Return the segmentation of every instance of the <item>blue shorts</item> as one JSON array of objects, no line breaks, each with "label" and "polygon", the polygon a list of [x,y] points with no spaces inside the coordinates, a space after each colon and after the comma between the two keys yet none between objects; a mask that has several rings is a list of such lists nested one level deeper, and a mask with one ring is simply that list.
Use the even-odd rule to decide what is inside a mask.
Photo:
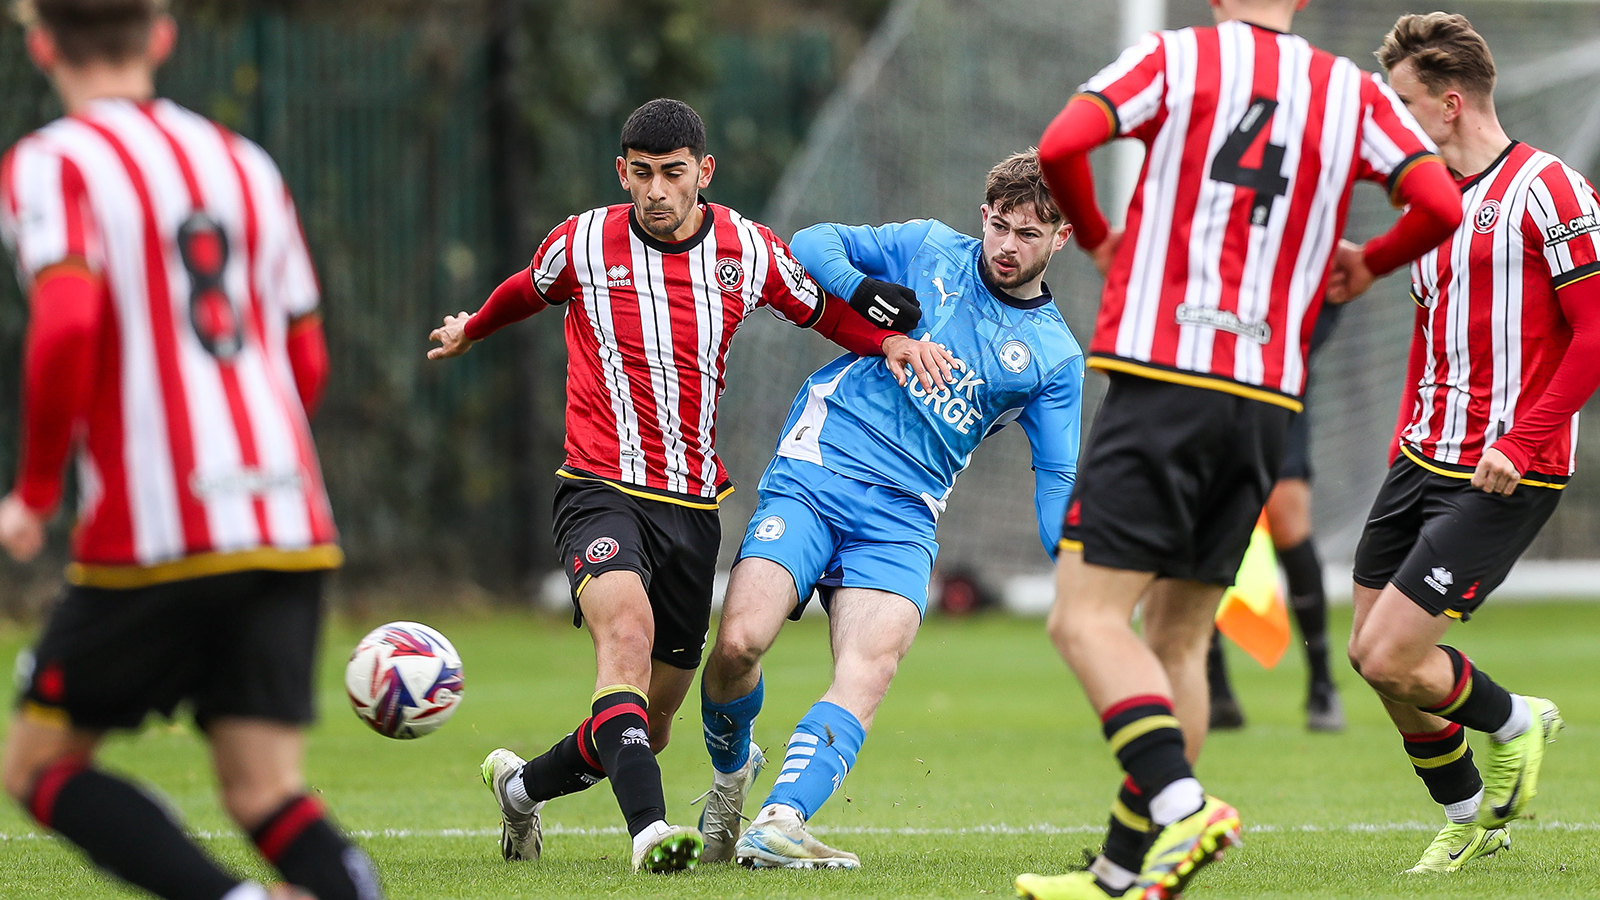
[{"label": "blue shorts", "polygon": [[772,462],[758,486],[759,501],[740,549],[739,558],[764,558],[784,566],[793,577],[800,600],[796,615],[817,588],[827,609],[834,589],[845,587],[880,590],[908,598],[925,616],[932,568],[938,549],[933,511],[919,496],[900,490],[858,481],[807,461],[778,457]]}]

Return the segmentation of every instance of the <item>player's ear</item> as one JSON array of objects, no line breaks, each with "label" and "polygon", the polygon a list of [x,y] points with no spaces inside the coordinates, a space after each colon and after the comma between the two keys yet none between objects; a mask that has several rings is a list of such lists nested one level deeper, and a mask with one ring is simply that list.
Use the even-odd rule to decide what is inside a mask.
[{"label": "player's ear", "polygon": [[629,186],[627,174],[627,160],[622,156],[616,157],[616,169],[619,181],[624,190],[628,190]]},{"label": "player's ear", "polygon": [[1063,223],[1054,240],[1052,249],[1052,253],[1061,250],[1070,237],[1073,232],[1073,227],[1071,224]]},{"label": "player's ear", "polygon": [[702,190],[706,188],[710,185],[713,175],[715,167],[715,158],[708,153],[700,161],[699,178],[697,183],[697,187]]},{"label": "player's ear", "polygon": [[31,60],[40,71],[48,74],[60,63],[60,53],[53,36],[42,26],[35,24],[26,28],[25,41],[28,54]]},{"label": "player's ear", "polygon": [[986,228],[989,220],[992,214],[992,208],[986,203],[980,205],[980,224],[982,228]]},{"label": "player's ear", "polygon": [[164,14],[157,17],[152,25],[146,52],[146,56],[152,68],[158,68],[168,59],[175,45],[178,31],[176,21],[171,15]]}]

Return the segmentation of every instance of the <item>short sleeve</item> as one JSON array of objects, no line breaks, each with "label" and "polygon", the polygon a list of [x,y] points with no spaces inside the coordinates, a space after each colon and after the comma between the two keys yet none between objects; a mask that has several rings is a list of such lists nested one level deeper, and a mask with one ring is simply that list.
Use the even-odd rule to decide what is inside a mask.
[{"label": "short sleeve", "polygon": [[572,216],[551,231],[534,254],[530,268],[535,286],[544,302],[553,305],[566,304],[576,294],[577,284],[571,263],[571,244],[578,217]]},{"label": "short sleeve", "polygon": [[1086,94],[1103,103],[1113,123],[1114,132],[1118,137],[1131,135],[1141,127],[1155,118],[1162,108],[1166,90],[1166,55],[1162,35],[1152,32],[1122,53],[1117,60],[1091,78],[1080,87],[1080,93]]},{"label": "short sleeve", "polygon": [[0,234],[14,257],[20,282],[27,291],[40,271],[69,259],[80,258],[95,272],[100,271],[92,211],[83,176],[77,165],[35,137],[20,142],[0,162]]},{"label": "short sleeve", "polygon": [[1554,287],[1558,289],[1600,272],[1600,202],[1592,186],[1581,175],[1559,162],[1552,161],[1529,183],[1525,237],[1531,247],[1541,248]]},{"label": "short sleeve", "polygon": [[318,309],[321,299],[320,289],[308,245],[291,195],[285,185],[283,192],[283,219],[285,226],[281,289],[284,307],[291,319],[310,314]]},{"label": "short sleeve", "polygon": [[1362,110],[1357,177],[1363,180],[1384,183],[1392,202],[1396,198],[1398,185],[1407,173],[1419,162],[1437,153],[1436,148],[1392,89],[1376,74],[1367,75],[1362,87]]},{"label": "short sleeve", "polygon": [[822,311],[822,290],[790,252],[788,246],[765,226],[756,226],[754,229],[766,246],[769,263],[757,305],[765,305],[777,316],[801,327],[809,327],[817,321]]}]

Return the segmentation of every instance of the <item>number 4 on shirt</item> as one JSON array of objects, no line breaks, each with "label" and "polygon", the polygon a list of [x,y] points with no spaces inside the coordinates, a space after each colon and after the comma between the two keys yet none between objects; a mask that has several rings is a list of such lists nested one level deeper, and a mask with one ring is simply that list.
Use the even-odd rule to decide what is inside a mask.
[{"label": "number 4 on shirt", "polygon": [[1271,120],[1278,104],[1273,98],[1256,97],[1217,152],[1210,173],[1211,179],[1249,189],[1255,192],[1255,201],[1251,209],[1250,222],[1255,226],[1265,225],[1274,200],[1287,192],[1289,181],[1280,171],[1286,150],[1285,146],[1268,143],[1262,149],[1259,164],[1252,167],[1244,164],[1244,158]]}]

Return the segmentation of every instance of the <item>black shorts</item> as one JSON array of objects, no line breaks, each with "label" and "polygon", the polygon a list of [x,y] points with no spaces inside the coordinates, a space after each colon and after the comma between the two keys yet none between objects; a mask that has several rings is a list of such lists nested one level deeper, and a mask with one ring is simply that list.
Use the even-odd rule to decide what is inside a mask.
[{"label": "black shorts", "polygon": [[574,608],[574,625],[582,625],[581,593],[589,580],[609,571],[628,570],[638,573],[647,590],[655,622],[653,658],[679,668],[693,670],[700,664],[709,626],[716,562],[722,541],[718,510],[693,508],[669,500],[631,496],[603,482],[561,477],[554,495],[554,537],[571,585]]},{"label": "black shorts", "polygon": [[1279,472],[1279,479],[1296,479],[1308,481],[1312,480],[1311,455],[1311,426],[1309,405],[1302,412],[1293,415],[1286,431],[1283,457]]},{"label": "black shorts", "polygon": [[300,725],[314,720],[313,673],[323,611],[323,572],[286,572],[257,570],[197,578],[134,589],[109,589],[68,586],[22,670],[21,702],[63,711],[74,726],[92,730],[137,728],[151,711],[171,718],[179,705],[187,700],[200,727],[219,717],[248,717]]},{"label": "black shorts", "polygon": [[1390,583],[1430,613],[1465,620],[1501,582],[1552,514],[1560,498],[1561,490],[1522,484],[1509,496],[1487,493],[1471,486],[1469,474],[1453,477],[1431,472],[1402,454],[1393,464],[1374,502],[1356,551],[1353,580],[1364,587],[1379,589]]},{"label": "black shorts", "polygon": [[1080,464],[1063,531],[1063,546],[1081,549],[1086,563],[1226,586],[1232,585],[1269,492],[1279,475],[1285,430],[1293,413],[1285,407],[1228,393],[1114,372]]}]

